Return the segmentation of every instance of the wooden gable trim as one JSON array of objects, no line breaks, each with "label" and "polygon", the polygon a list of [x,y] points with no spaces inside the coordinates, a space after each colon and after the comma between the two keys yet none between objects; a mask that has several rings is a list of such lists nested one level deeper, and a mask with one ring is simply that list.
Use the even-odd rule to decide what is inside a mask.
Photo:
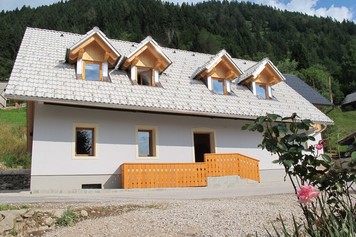
[{"label": "wooden gable trim", "polygon": [[136,66],[137,64],[140,60],[140,56],[146,52],[148,53],[153,60],[151,61],[154,61],[153,65],[154,65],[152,69],[156,69],[161,73],[172,63],[169,61],[163,56],[160,53],[152,43],[153,42],[147,42],[145,45],[140,48],[132,55],[128,58],[127,58],[122,67],[126,69],[131,66]]},{"label": "wooden gable trim", "polygon": [[110,45],[100,36],[98,32],[95,32],[95,33],[88,37],[83,39],[82,38],[83,42],[71,49],[69,49],[68,58],[69,63],[75,63],[76,60],[82,58],[84,53],[88,47],[92,47],[91,45],[95,42],[105,53],[103,57],[107,61],[110,66],[110,67],[114,67],[116,63],[121,56],[121,55],[114,51]]}]

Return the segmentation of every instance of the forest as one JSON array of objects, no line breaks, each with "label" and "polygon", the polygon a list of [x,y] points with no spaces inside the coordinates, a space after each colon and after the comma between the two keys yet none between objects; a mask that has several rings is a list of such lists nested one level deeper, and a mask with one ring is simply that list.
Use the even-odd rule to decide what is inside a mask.
[{"label": "forest", "polygon": [[263,6],[247,2],[223,1],[210,1],[194,4],[184,4],[180,5],[156,0],[70,0],[36,8],[24,7],[12,11],[0,12],[0,80],[7,80],[9,76],[26,27],[35,27],[84,34],[96,25],[110,38],[139,42],[149,34],[162,46],[170,47],[214,54],[224,48],[234,57],[259,61],[265,57],[269,57],[282,72],[296,74],[330,100],[329,91],[331,87],[333,103],[339,104],[346,94],[356,91],[356,24],[349,21],[338,22],[330,18],[324,18],[278,10],[267,6]]}]

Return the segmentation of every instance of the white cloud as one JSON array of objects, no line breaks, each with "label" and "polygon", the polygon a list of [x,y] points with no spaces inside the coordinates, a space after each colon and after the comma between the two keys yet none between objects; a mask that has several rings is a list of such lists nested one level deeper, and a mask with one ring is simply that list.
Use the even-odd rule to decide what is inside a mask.
[{"label": "white cloud", "polygon": [[[350,9],[345,6],[337,7],[332,5],[328,8],[321,7],[317,8],[317,3],[323,0],[290,0],[286,1],[280,0],[237,0],[240,1],[246,1],[253,2],[259,4],[266,5],[274,7],[278,9],[290,11],[303,13],[314,16],[314,15],[324,17],[330,17],[337,20],[337,21],[341,21],[345,19],[350,20],[354,20],[354,14]],[[195,3],[200,2],[203,0],[164,0],[168,1],[181,4],[182,2]]]},{"label": "white cloud", "polygon": [[341,21],[345,19],[349,20],[353,20],[353,15],[352,11],[348,8],[344,6],[336,7],[332,5],[328,8],[317,8],[317,4],[319,0],[292,0],[286,3],[285,3],[280,0],[251,0],[256,3],[270,6],[275,7],[282,10],[305,13],[305,14],[326,17],[330,17],[337,20],[337,21]]}]

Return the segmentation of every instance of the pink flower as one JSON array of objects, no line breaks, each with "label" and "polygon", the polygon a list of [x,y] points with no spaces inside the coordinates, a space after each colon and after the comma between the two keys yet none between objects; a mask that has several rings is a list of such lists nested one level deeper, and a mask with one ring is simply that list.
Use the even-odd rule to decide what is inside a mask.
[{"label": "pink flower", "polygon": [[314,147],[318,150],[322,150],[323,149],[323,145],[319,144],[318,144]]},{"label": "pink flower", "polygon": [[316,190],[313,186],[309,185],[302,185],[299,191],[297,191],[297,195],[300,203],[306,204],[310,203],[319,195],[319,191]]}]

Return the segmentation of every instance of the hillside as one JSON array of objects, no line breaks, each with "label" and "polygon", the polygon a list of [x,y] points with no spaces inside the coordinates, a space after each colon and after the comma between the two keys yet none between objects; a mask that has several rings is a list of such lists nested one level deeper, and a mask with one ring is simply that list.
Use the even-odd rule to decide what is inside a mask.
[{"label": "hillside", "polygon": [[162,45],[177,48],[209,53],[215,53],[224,47],[232,56],[248,59],[259,60],[267,56],[284,72],[295,73],[314,87],[324,95],[329,95],[328,80],[332,79],[332,89],[335,102],[340,104],[345,94],[356,90],[356,25],[351,22],[336,22],[331,19],[314,17],[301,14],[277,10],[270,7],[243,2],[211,1],[192,5],[182,4],[181,6],[154,0],[72,0],[34,9],[26,7],[13,11],[0,13],[0,77],[0,81],[8,78],[26,26],[73,32],[82,34],[90,30],[93,26],[97,26],[111,38],[134,41],[141,41],[145,36],[150,35]]},{"label": "hillside", "polygon": [[26,150],[26,109],[24,108],[17,109],[5,110],[0,109],[0,168],[4,165],[7,167],[12,168],[20,167],[25,168],[30,168],[30,157]]},{"label": "hillside", "polygon": [[356,111],[344,111],[346,112],[341,111],[341,109],[336,107],[331,111],[327,114],[330,118],[334,120],[335,124],[333,126],[329,126],[325,132],[324,131],[323,137],[327,140],[328,144],[328,148],[331,150],[336,150],[337,146],[336,142],[340,140],[355,131],[356,131]]}]

